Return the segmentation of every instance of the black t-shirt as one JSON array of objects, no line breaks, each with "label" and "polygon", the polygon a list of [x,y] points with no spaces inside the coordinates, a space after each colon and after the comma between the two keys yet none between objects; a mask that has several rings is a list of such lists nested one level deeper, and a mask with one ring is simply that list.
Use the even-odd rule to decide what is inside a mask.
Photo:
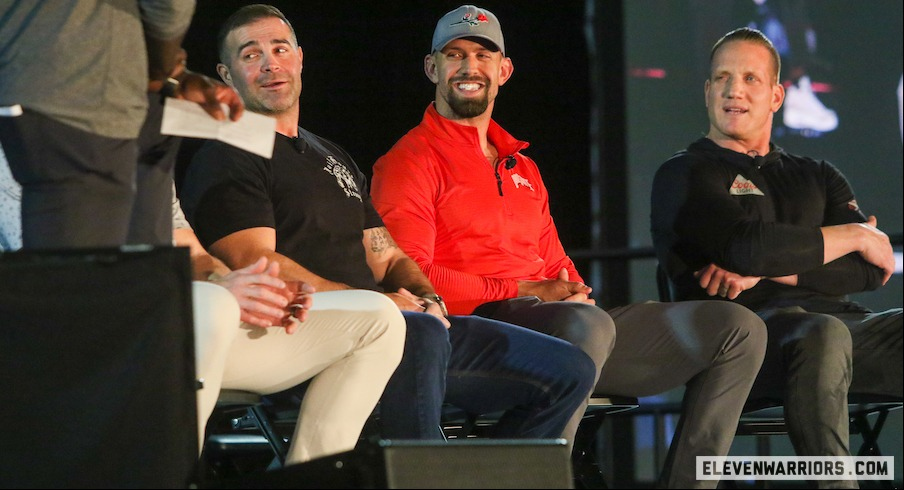
[{"label": "black t-shirt", "polygon": [[218,141],[207,141],[193,158],[186,172],[180,196],[186,216],[205,247],[235,232],[254,227],[267,227],[276,229],[276,251],[326,279],[363,289],[380,290],[367,263],[362,241],[364,229],[384,226],[371,202],[365,177],[348,154],[338,145],[299,128],[299,138],[292,139],[277,133],[272,159],[267,159]]}]

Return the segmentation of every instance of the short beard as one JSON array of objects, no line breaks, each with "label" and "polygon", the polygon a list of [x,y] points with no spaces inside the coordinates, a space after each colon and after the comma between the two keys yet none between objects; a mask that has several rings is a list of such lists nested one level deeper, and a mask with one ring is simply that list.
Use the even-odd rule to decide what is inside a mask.
[{"label": "short beard", "polygon": [[300,96],[300,89],[296,97],[286,99],[278,98],[269,98],[265,96],[265,92],[256,93],[251,91],[246,92],[246,97],[242,97],[246,107],[246,109],[259,114],[271,116],[277,116],[290,109],[293,105],[297,103]]},{"label": "short beard", "polygon": [[473,118],[481,115],[486,112],[489,105],[489,99],[485,92],[483,97],[476,99],[470,98],[466,99],[458,97],[450,86],[447,91],[447,95],[446,100],[451,110],[459,117],[465,119]]},{"label": "short beard", "polygon": [[462,118],[472,118],[482,115],[487,109],[489,103],[487,97],[484,97],[479,99],[462,100],[457,98],[452,98],[450,101],[450,107],[455,114]]}]

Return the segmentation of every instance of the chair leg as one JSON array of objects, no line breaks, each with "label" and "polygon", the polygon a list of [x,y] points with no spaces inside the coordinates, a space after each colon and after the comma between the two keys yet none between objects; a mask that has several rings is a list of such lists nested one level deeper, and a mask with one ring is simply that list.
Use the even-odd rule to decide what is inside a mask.
[{"label": "chair leg", "polygon": [[858,452],[858,456],[881,456],[881,452],[878,443],[878,436],[887,418],[888,414],[888,410],[882,410],[878,412],[878,417],[875,423],[871,426],[866,413],[859,413],[851,417],[852,421],[858,429],[863,438],[863,442]]},{"label": "chair leg", "polygon": [[[868,412],[863,412],[857,413],[851,416],[851,421],[857,428],[863,439],[863,441],[858,452],[857,456],[881,456],[882,454],[878,444],[878,437],[886,421],[889,411],[885,409],[877,411],[878,416],[874,424],[871,425],[868,418]],[[880,480],[875,482],[882,488],[892,489],[895,488],[892,480]]]},{"label": "chair leg", "polygon": [[262,406],[256,404],[249,407],[248,410],[249,415],[253,418],[274,452],[275,458],[274,462],[270,466],[271,468],[276,467],[282,467],[285,463],[287,453],[287,449],[282,437],[277,432],[270,421]]},{"label": "chair leg", "polygon": [[443,437],[447,440],[452,439],[456,439],[463,440],[474,435],[473,433],[476,426],[477,415],[466,413],[461,420],[449,425],[443,425],[441,429],[443,433]]},{"label": "chair leg", "polygon": [[596,448],[597,435],[604,420],[604,413],[593,413],[583,418],[576,432],[573,446],[572,459],[575,487],[579,489],[604,489],[608,488],[599,465]]}]

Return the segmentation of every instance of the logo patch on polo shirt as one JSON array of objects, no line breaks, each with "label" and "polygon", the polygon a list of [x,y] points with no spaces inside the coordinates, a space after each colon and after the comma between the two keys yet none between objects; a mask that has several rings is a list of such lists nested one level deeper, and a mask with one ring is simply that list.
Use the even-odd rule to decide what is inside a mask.
[{"label": "logo patch on polo shirt", "polygon": [[729,191],[730,195],[735,195],[739,196],[744,195],[753,195],[764,196],[763,192],[759,190],[753,182],[738,174],[730,187]]},{"label": "logo patch on polo shirt", "polygon": [[516,173],[512,173],[511,176],[516,189],[522,186],[529,188],[531,191],[535,191],[533,187],[527,179],[523,177]]}]

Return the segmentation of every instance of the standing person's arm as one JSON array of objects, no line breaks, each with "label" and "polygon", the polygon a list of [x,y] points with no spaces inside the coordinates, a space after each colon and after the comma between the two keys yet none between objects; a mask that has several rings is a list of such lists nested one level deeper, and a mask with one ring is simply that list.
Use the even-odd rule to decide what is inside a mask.
[{"label": "standing person's arm", "polygon": [[196,4],[195,0],[138,0],[147,52],[149,81],[150,79],[149,91],[156,92],[160,90],[177,65],[179,59],[182,41],[192,20]]},{"label": "standing person's arm", "polygon": [[[194,12],[195,0],[142,0],[140,4],[147,51],[149,76],[148,91],[154,93],[162,92],[166,95],[198,103],[212,117],[218,120],[239,120],[244,110],[244,105],[235,91],[220,81],[189,70],[185,67],[186,54],[181,45]],[[220,104],[225,104],[229,110],[227,115]]]}]

